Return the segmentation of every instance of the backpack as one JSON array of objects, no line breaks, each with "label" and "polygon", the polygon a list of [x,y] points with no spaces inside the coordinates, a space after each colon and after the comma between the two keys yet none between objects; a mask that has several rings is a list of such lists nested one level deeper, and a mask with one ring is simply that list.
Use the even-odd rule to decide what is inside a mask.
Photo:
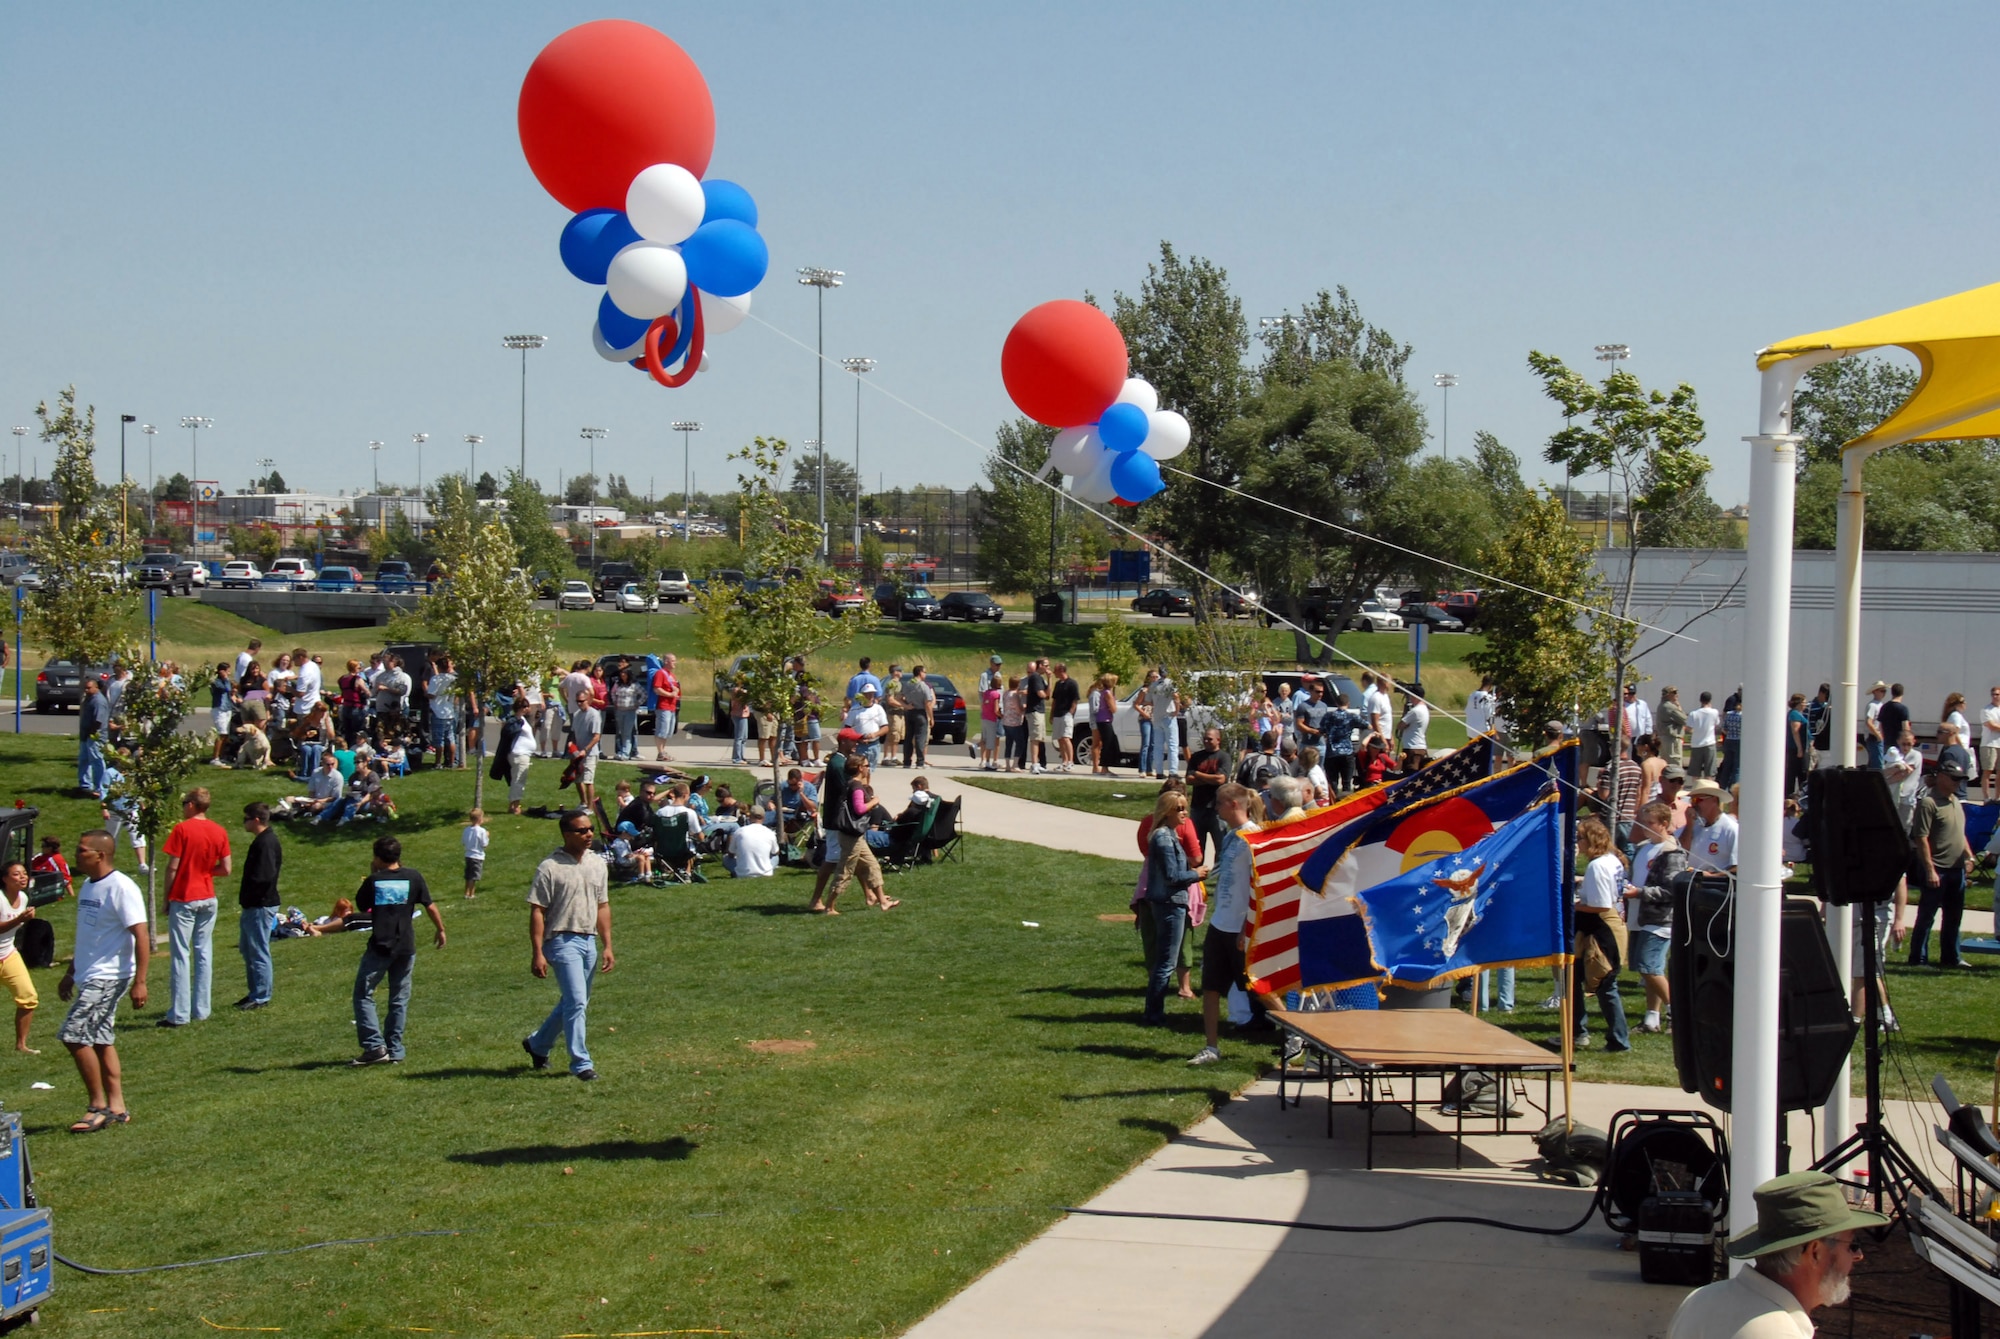
[{"label": "backpack", "polygon": [[54,964],[56,953],[56,940],[54,928],[48,921],[37,919],[24,922],[15,932],[15,951],[21,955],[23,963],[30,968],[47,968]]}]

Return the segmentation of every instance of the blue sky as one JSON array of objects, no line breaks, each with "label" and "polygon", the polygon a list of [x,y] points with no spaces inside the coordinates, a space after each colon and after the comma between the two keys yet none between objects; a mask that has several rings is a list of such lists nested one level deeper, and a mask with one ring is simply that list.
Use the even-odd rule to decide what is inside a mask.
[{"label": "blue sky", "polygon": [[[566,214],[529,175],[514,130],[518,82],[541,45],[573,23],[616,15],[654,24],[685,46],[709,78],[719,123],[712,170],[755,192],[774,259],[756,313],[810,342],[814,295],[791,278],[800,264],[848,271],[826,304],[827,354],[875,356],[881,384],[983,442],[1010,409],[998,376],[998,347],[1016,315],[1050,297],[1135,289],[1161,238],[1225,266],[1253,321],[1344,282],[1371,318],[1417,346],[1410,371],[1437,423],[1433,371],[1458,373],[1449,419],[1455,453],[1483,426],[1532,460],[1558,420],[1524,367],[1531,347],[1586,361],[1594,343],[1627,342],[1648,385],[1692,381],[1708,418],[1718,500],[1743,500],[1756,346],[1995,279],[1994,8],[1944,5],[953,5],[203,4],[171,5],[8,4],[0,18],[0,417],[28,424],[34,402],[72,381],[99,410],[112,474],[119,411],[160,424],[158,472],[189,467],[181,414],[207,414],[202,473],[239,488],[265,456],[296,486],[324,490],[368,484],[370,439],[384,439],[383,478],[415,481],[409,435],[428,431],[425,474],[465,467],[464,433],[484,433],[481,466],[518,459],[518,363],[498,339],[519,329],[551,336],[529,369],[528,469],[546,483],[582,468],[578,427],[605,426],[596,466],[677,492],[682,455],[671,419],[703,420],[693,466],[702,484],[725,480],[724,452],[755,434],[814,435],[816,374],[812,358],[753,322],[716,341],[714,369],[676,392],[597,359],[588,343],[596,294],[563,271],[554,246]],[[964,485],[979,477],[979,451],[876,395],[863,397],[863,464],[870,481]],[[854,450],[852,378],[827,375],[827,440],[844,457]]]}]

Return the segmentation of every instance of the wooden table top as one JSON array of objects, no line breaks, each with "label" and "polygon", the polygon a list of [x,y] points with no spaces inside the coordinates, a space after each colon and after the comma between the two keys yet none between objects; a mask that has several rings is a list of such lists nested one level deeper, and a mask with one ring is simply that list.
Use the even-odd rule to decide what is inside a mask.
[{"label": "wooden table top", "polygon": [[1355,1067],[1393,1069],[1462,1068],[1562,1068],[1560,1055],[1493,1024],[1455,1009],[1301,1012],[1276,1011],[1271,1018]]}]

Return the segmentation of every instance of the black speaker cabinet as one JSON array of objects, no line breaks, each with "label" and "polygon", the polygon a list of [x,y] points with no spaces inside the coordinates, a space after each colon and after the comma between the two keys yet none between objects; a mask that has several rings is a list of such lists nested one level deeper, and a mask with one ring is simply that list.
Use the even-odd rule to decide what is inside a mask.
[{"label": "black speaker cabinet", "polygon": [[[1725,877],[1690,874],[1675,877],[1675,920],[1668,975],[1672,999],[1674,1059],[1683,1091],[1699,1094],[1710,1107],[1729,1112],[1733,1026],[1735,925],[1733,900]],[[1826,1102],[1859,1029],[1850,1011],[1848,985],[1839,979],[1818,905],[1807,899],[1787,898],[1782,909],[1779,1020],[1779,1104],[1782,1111],[1810,1109]]]},{"label": "black speaker cabinet", "polygon": [[1805,825],[1816,891],[1826,902],[1845,905],[1886,900],[1893,896],[1897,882],[1909,868],[1912,848],[1883,774],[1864,768],[1822,768],[1809,773]]}]

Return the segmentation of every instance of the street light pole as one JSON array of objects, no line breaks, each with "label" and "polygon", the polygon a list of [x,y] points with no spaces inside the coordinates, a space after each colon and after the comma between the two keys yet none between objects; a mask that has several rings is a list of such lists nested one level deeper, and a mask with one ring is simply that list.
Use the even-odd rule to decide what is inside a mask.
[{"label": "street light pole", "polygon": [[17,527],[25,531],[24,506],[24,482],[25,474],[24,439],[30,429],[24,425],[15,425],[10,430],[16,439],[17,459]]},{"label": "street light pole", "polygon": [[597,540],[596,509],[595,500],[598,482],[594,466],[594,453],[596,442],[609,434],[607,429],[596,427],[582,427],[579,435],[589,443],[589,497],[587,503],[587,511],[590,539],[590,568],[594,580],[597,568],[596,558]]},{"label": "street light pole", "polygon": [[385,444],[378,440],[372,440],[367,444],[370,450],[373,473],[373,493],[377,509],[377,530],[385,528],[379,482],[379,453]]},{"label": "street light pole", "polygon": [[157,530],[156,503],[155,491],[157,486],[157,479],[154,471],[153,450],[153,439],[158,430],[155,425],[148,423],[140,425],[142,433],[147,436],[148,466],[148,494],[147,523],[149,536]]},{"label": "street light pole", "polygon": [[129,497],[126,444],[126,425],[136,422],[136,415],[120,414],[120,539],[121,549],[129,544],[129,529],[127,513]]},{"label": "street light pole", "polygon": [[683,434],[684,448],[684,506],[682,524],[684,545],[691,544],[691,434],[702,429],[700,421],[680,420],[672,423],[670,428]]},{"label": "street light pole", "polygon": [[527,351],[541,348],[547,343],[547,336],[524,334],[503,337],[503,347],[521,352],[520,437],[520,472],[525,478],[525,414],[527,371]]},{"label": "street light pole", "polygon": [[[818,291],[818,332],[816,361],[818,372],[818,440],[824,442],[824,295],[827,290],[841,286],[845,272],[815,267],[803,267],[798,270],[798,283],[815,287]],[[818,516],[822,562],[831,555],[826,523],[825,470],[824,449],[822,445],[818,461]]]},{"label": "street light pole", "polygon": [[[418,432],[411,435],[416,449],[418,472],[417,502],[419,517],[424,514],[424,495],[422,453],[424,444],[428,439],[428,433]],[[421,524],[416,527],[418,535],[422,533]]]},{"label": "street light pole", "polygon": [[198,542],[200,493],[198,453],[198,434],[201,429],[212,426],[212,419],[200,416],[182,416],[181,425],[190,430],[192,446],[191,455],[191,468],[194,476],[190,481],[191,521],[191,545]]},{"label": "street light pole", "polygon": [[477,434],[466,434],[463,439],[469,446],[467,480],[476,499],[476,451],[478,446],[483,443],[483,435]]},{"label": "street light pole", "polygon": [[877,365],[877,359],[856,356],[841,360],[843,367],[855,376],[856,394],[855,437],[855,482],[853,536],[853,554],[858,569],[861,551],[861,501],[862,497],[861,450],[861,377]]},{"label": "street light pole", "polygon": [[1454,373],[1442,372],[1434,375],[1434,385],[1443,391],[1442,428],[1442,454],[1444,459],[1449,459],[1448,409],[1449,405],[1449,390],[1458,384],[1458,377]]},{"label": "street light pole", "polygon": [[[1616,372],[1618,363],[1630,358],[1631,352],[1629,345],[1620,343],[1594,345],[1595,355],[1599,361],[1610,364],[1612,373]],[[1605,545],[1607,550],[1613,547],[1613,523],[1611,494],[1612,486],[1612,470],[1607,462],[1605,502],[1606,518]],[[1633,520],[1628,513],[1628,533]]]}]

